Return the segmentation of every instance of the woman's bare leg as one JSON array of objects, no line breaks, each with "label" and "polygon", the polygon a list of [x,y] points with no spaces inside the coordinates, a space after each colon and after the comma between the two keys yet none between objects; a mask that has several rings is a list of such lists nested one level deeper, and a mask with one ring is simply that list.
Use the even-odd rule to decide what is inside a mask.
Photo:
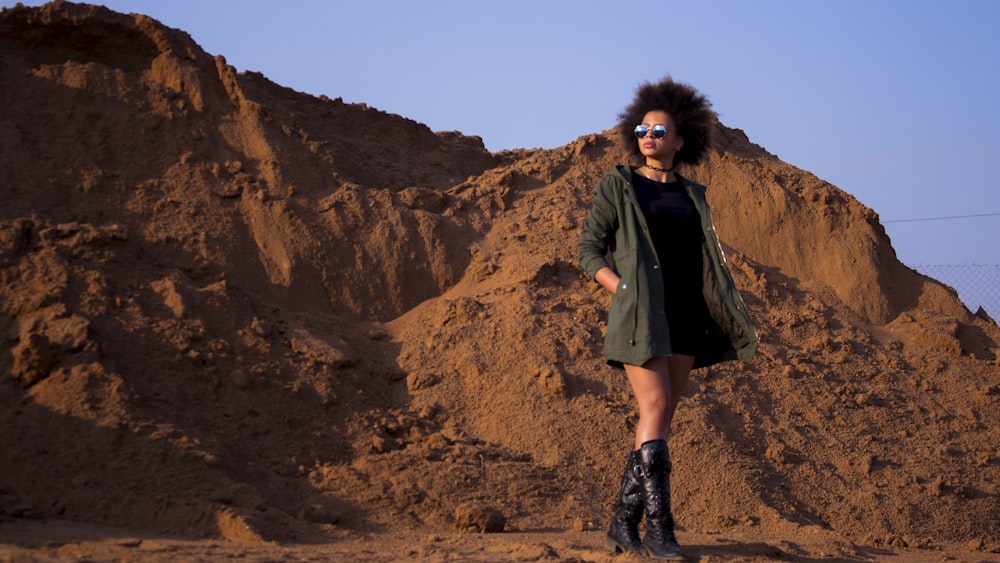
[{"label": "woman's bare leg", "polygon": [[644,442],[660,439],[666,441],[669,437],[673,416],[687,383],[694,360],[693,356],[675,354],[671,356],[660,356],[650,359],[642,366],[625,365],[625,371],[637,401],[639,412],[639,421],[636,428],[635,449],[639,449]]},{"label": "woman's bare leg", "polygon": [[672,465],[667,444],[673,416],[687,382],[695,358],[676,354],[669,357],[655,357],[640,367],[626,365],[626,372],[639,406],[639,421],[636,428],[635,445],[637,458],[635,469],[641,491],[646,523],[646,532],[639,549],[652,558],[667,560],[685,560],[686,557],[676,541],[671,503],[670,476]]}]

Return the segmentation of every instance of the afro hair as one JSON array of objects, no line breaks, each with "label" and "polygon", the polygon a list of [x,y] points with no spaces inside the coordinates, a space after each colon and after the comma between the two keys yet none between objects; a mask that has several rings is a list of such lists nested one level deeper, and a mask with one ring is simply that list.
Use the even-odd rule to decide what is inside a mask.
[{"label": "afro hair", "polygon": [[634,127],[642,122],[643,117],[649,112],[658,110],[666,112],[673,120],[678,134],[685,142],[674,158],[674,164],[686,163],[694,165],[701,161],[710,147],[712,130],[718,119],[716,114],[711,108],[711,102],[694,88],[686,83],[675,82],[669,75],[658,83],[645,82],[638,87],[633,101],[618,117],[617,129],[620,141],[629,154],[642,156],[634,135]]}]

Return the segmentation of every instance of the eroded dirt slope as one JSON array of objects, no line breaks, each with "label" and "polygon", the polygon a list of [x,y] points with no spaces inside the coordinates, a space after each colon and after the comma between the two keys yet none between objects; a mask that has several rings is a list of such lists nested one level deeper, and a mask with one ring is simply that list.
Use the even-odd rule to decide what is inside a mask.
[{"label": "eroded dirt slope", "polygon": [[[0,370],[10,376],[0,383],[0,508],[7,519],[61,519],[128,526],[138,530],[245,541],[329,539],[348,531],[449,529],[463,503],[489,505],[507,517],[507,530],[603,529],[635,415],[624,379],[600,361],[601,330],[608,298],[575,267],[576,239],[596,179],[624,158],[609,132],[590,134],[560,149],[488,153],[477,137],[433,132],[421,124],[365,106],[297,93],[207,54],[184,33],[147,18],[85,5],[54,2],[41,8],[6,8],[0,17],[0,192]],[[684,533],[708,534],[754,528],[775,536],[815,529],[857,545],[894,546],[979,541],[986,550],[1000,547],[1000,372],[997,324],[967,312],[952,291],[900,264],[876,215],[845,192],[772,156],[737,130],[719,126],[717,151],[688,175],[711,186],[709,195],[734,273],[760,329],[762,345],[755,361],[696,371],[672,438],[677,519]]]}]

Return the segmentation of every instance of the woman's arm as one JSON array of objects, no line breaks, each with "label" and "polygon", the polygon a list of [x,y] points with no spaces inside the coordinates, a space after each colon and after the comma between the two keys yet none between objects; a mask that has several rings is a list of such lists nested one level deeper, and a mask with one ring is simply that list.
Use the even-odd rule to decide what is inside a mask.
[{"label": "woman's arm", "polygon": [[620,277],[609,267],[602,267],[594,276],[595,281],[605,288],[613,294],[616,292],[618,285],[620,281]]},{"label": "woman's arm", "polygon": [[[594,189],[594,197],[591,208],[585,220],[580,236],[578,246],[578,259],[582,269],[596,281],[607,288],[607,282],[616,282],[609,288],[612,292],[617,285],[617,276],[611,268],[605,256],[614,237],[614,233],[618,226],[618,219],[612,194],[613,190],[609,177],[605,176]],[[604,270],[608,270],[602,276],[604,283],[597,276]]]}]

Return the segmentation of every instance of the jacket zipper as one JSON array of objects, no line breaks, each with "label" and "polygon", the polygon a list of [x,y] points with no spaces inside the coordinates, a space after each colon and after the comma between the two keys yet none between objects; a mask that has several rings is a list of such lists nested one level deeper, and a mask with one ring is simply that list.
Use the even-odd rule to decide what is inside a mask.
[{"label": "jacket zipper", "polygon": [[[645,223],[645,217],[643,217],[631,182],[631,178],[625,178],[623,173],[619,172],[624,178],[626,187],[623,194],[628,200],[637,219],[644,230],[644,235],[648,236],[648,227]],[[632,322],[631,331],[629,342],[632,347],[636,347],[636,337],[638,325],[638,294],[634,293],[631,303],[630,314]],[[626,280],[624,283],[626,290],[630,282],[634,286],[632,290],[635,293],[637,284],[632,282],[636,280]],[[631,269],[637,280],[639,273],[637,267]],[[640,249],[635,248],[635,259],[637,263]],[[629,171],[631,175],[631,169]]]}]

